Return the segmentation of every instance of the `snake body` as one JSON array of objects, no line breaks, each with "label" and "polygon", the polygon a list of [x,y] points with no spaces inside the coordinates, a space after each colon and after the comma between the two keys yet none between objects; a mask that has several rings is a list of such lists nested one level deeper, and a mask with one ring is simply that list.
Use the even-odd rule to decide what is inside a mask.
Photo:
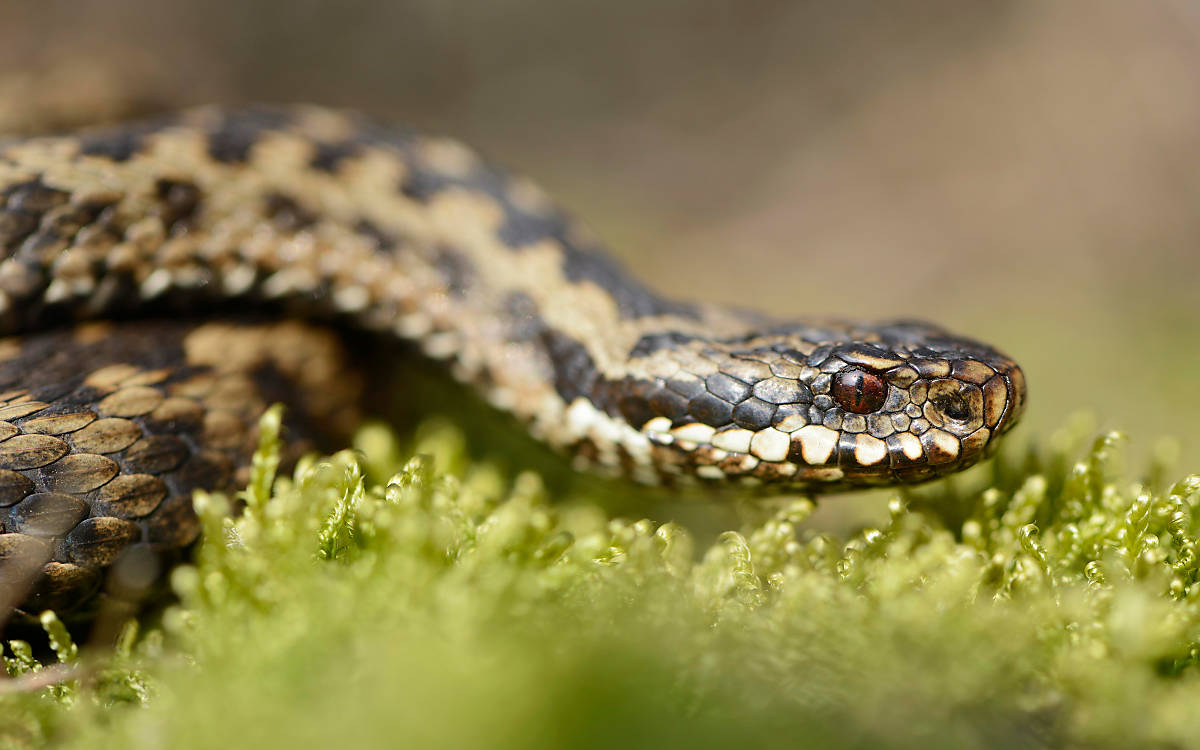
[{"label": "snake body", "polygon": [[578,463],[643,481],[769,485],[817,492],[925,480],[964,468],[990,453],[1021,412],[1026,388],[1015,362],[988,346],[923,323],[871,324],[840,320],[788,321],[710,304],[669,301],[633,279],[533,184],[493,166],[456,141],[382,127],[352,115],[316,108],[199,109],[120,127],[0,142],[0,331],[0,432],[0,582],[7,581],[3,605],[68,609],[94,603],[107,569],[128,559],[183,550],[199,533],[189,500],[194,489],[232,490],[245,479],[256,419],[270,402],[284,399],[300,446],[352,425],[358,414],[358,379],[328,325],[411,341],[428,357]]}]

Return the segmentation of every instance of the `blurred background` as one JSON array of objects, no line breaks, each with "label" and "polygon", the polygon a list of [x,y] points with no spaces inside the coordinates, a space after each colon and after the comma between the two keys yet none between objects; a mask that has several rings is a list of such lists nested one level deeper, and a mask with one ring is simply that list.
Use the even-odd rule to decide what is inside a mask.
[{"label": "blurred background", "polygon": [[1182,472],[1200,468],[1200,311],[1196,299],[1200,275],[1200,6],[1186,0],[1057,2],[803,2],[795,0],[492,0],[486,3],[439,0],[86,0],[29,2],[0,1],[0,131],[69,125],[199,102],[304,101],[349,107],[459,137],[536,179],[590,224],[639,275],[672,294],[750,304],[781,313],[927,318],[994,343],[1026,366],[1033,400],[1021,436],[1040,439],[1081,409],[1096,414],[1098,428],[1123,428],[1143,453],[1164,435],[1179,439]]}]

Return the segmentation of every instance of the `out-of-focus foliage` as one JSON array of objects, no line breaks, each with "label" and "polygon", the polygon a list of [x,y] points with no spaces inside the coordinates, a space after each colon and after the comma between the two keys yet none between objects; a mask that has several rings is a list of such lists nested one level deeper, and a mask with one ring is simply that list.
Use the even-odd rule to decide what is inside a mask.
[{"label": "out-of-focus foliage", "polygon": [[[268,491],[275,466],[272,411],[243,514],[231,521],[227,498],[198,498],[208,533],[194,565],[174,572],[179,602],[146,637],[129,628],[115,653],[78,656],[53,615],[44,618],[62,666],[39,666],[20,643],[7,644],[5,667],[27,686],[42,669],[62,669],[64,681],[0,695],[0,745],[139,748],[318,747],[656,747],[802,746],[822,747],[1187,746],[1200,731],[1198,670],[1197,500],[1200,476],[1165,485],[1160,467],[1142,484],[1115,468],[1120,437],[1106,435],[1085,451],[1064,431],[1045,449],[995,464],[985,489],[939,486],[892,501],[889,523],[845,538],[796,531],[814,508],[806,499],[780,503],[697,554],[688,532],[675,525],[608,518],[601,504],[582,499],[550,501],[536,474],[508,478],[495,468],[466,458],[461,434],[443,424],[427,423],[408,459],[388,430],[365,428],[354,452],[306,462]],[[367,487],[362,466],[383,464],[397,456],[395,475],[384,487]]]}]

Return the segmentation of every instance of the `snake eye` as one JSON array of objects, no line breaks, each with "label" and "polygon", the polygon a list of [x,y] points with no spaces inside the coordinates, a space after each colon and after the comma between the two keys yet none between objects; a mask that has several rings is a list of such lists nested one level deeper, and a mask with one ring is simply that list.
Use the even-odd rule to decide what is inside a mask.
[{"label": "snake eye", "polygon": [[946,394],[931,399],[933,405],[947,417],[954,420],[961,421],[967,421],[971,416],[971,411],[966,401],[961,395],[955,394]]},{"label": "snake eye", "polygon": [[832,385],[832,396],[844,410],[854,413],[864,414],[876,411],[884,404],[887,393],[887,386],[883,379],[877,375],[857,368],[851,368],[838,373]]}]

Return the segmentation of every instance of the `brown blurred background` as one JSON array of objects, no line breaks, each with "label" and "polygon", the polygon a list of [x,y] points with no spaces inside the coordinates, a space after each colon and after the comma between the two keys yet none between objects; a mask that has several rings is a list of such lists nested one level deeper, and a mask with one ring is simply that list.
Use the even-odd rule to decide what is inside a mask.
[{"label": "brown blurred background", "polygon": [[1080,409],[1096,413],[1101,427],[1123,427],[1144,451],[1162,434],[1182,439],[1183,469],[1200,470],[1200,354],[1200,74],[1200,9],[1188,0],[1043,2],[801,2],[794,0],[491,0],[483,3],[442,0],[92,0],[29,2],[0,1],[0,130],[21,131],[48,120],[60,125],[197,102],[307,101],[351,107],[460,137],[537,179],[592,225],[637,272],[671,293],[746,303],[781,312],[926,317],[993,342],[1026,364],[1033,399],[1023,436],[1044,436]]}]

